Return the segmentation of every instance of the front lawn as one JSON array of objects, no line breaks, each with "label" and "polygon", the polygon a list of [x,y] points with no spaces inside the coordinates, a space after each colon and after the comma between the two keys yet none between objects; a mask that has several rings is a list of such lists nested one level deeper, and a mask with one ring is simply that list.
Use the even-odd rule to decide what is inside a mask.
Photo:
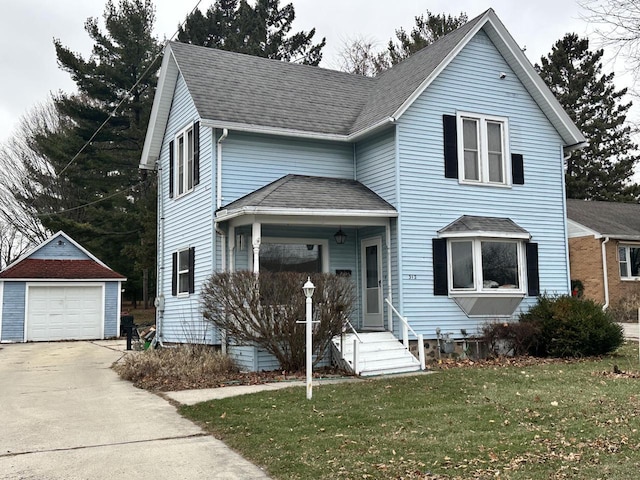
[{"label": "front lawn", "polygon": [[474,479],[502,478],[507,479],[636,479],[640,469],[640,379],[634,372],[638,371],[637,345],[627,344],[617,354],[600,359],[532,365],[512,363],[508,365],[477,368],[452,368],[429,375],[377,379],[359,382],[314,387],[312,401],[306,401],[304,388],[293,388],[213,401],[180,409],[185,416],[201,423],[205,428],[279,479],[447,478]]}]

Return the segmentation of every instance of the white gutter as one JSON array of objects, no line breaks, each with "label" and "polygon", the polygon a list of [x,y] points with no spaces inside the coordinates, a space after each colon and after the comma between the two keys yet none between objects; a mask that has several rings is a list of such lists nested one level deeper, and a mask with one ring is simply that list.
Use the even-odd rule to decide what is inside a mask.
[{"label": "white gutter", "polygon": [[610,237],[606,236],[604,240],[601,245],[602,255],[603,274],[604,286],[604,296],[605,302],[602,308],[605,310],[609,307],[609,299],[608,276],[608,272],[606,256],[606,245],[609,241]]}]

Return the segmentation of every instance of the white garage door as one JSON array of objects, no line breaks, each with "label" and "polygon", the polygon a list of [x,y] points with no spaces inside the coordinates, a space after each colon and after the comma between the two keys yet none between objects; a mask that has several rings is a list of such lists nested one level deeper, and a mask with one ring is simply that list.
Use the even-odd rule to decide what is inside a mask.
[{"label": "white garage door", "polygon": [[103,310],[102,305],[102,288],[98,286],[29,286],[28,295],[27,322],[27,341],[46,341],[80,339],[97,339],[102,337]]}]

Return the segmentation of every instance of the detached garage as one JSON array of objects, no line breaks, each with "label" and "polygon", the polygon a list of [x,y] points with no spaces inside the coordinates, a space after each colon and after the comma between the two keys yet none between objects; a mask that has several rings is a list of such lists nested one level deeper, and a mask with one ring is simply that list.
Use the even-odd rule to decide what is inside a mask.
[{"label": "detached garage", "polygon": [[119,331],[119,314],[121,307],[121,285],[126,279],[105,265],[63,232],[58,233],[10,265],[0,273],[0,297],[2,301],[0,312],[0,342],[75,340],[102,339],[117,336]]}]

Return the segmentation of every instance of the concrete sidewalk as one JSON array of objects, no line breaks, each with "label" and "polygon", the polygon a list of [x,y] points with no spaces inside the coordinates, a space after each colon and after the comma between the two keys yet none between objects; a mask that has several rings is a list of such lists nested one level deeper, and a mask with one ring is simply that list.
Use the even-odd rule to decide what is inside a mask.
[{"label": "concrete sidewalk", "polygon": [[220,441],[206,434],[196,425],[180,416],[170,403],[156,395],[136,388],[119,378],[109,366],[123,355],[124,342],[75,342],[8,344],[0,344],[0,478],[13,480],[104,479],[268,479],[265,473],[233,451]]},{"label": "concrete sidewalk", "polygon": [[624,331],[624,335],[625,339],[638,341],[640,336],[639,323],[619,323],[622,327]]}]

